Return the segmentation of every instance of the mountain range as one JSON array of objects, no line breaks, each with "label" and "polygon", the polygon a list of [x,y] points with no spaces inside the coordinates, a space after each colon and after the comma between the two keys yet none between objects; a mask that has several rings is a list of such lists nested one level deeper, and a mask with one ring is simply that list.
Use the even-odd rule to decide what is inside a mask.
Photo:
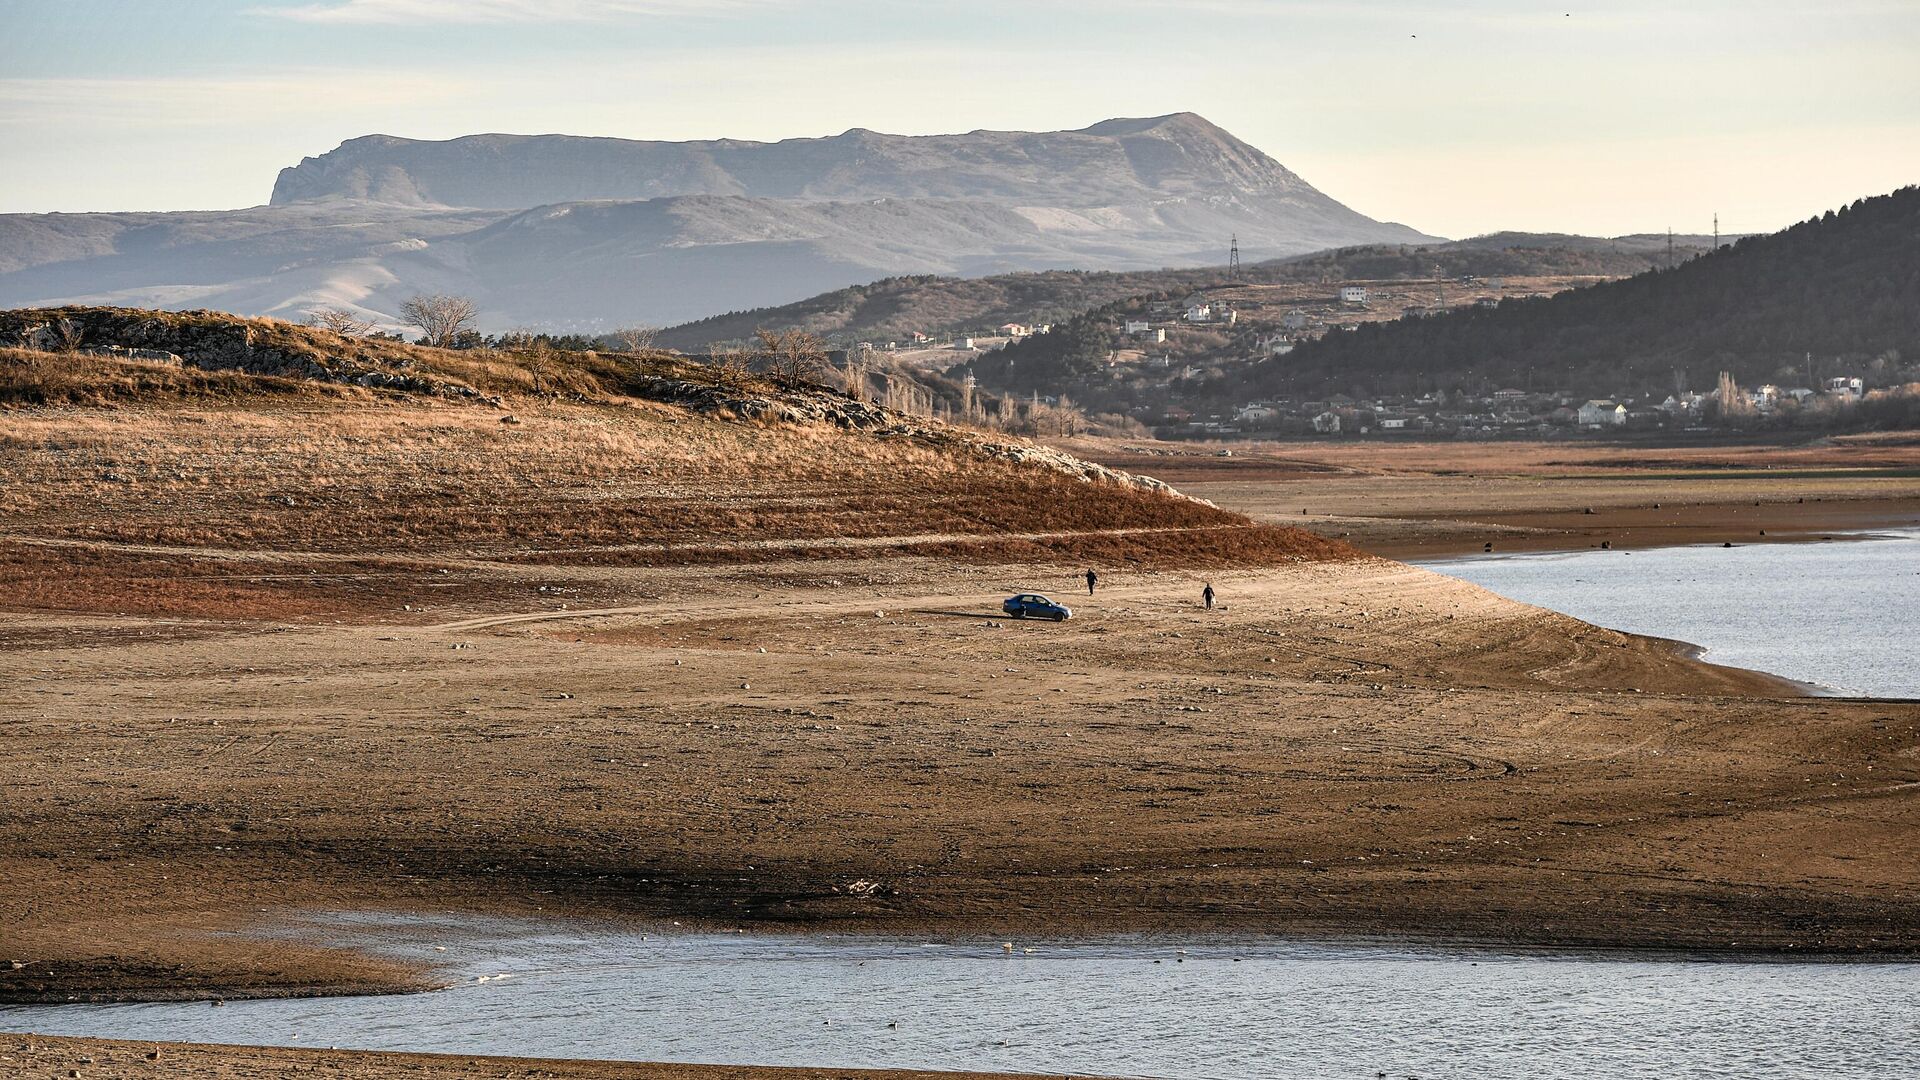
[{"label": "mountain range", "polygon": [[735,140],[663,142],[555,135],[478,135],[439,142],[370,135],[281,171],[268,205],[227,212],[0,215],[0,306],[85,302],[177,308],[200,307],[295,318],[317,306],[349,307],[391,326],[405,298],[420,292],[464,293],[479,302],[483,329],[523,325],[592,331],[632,323],[673,323],[744,308],[791,302],[826,290],[900,274],[976,275],[1062,268],[1132,269],[1218,263],[1234,236],[1250,261],[1355,244],[1426,243],[1434,239],[1406,226],[1373,220],[1317,190],[1266,154],[1191,112],[1155,118],[1111,120],[1074,131],[898,136],[857,129],[832,137],[764,143]]}]

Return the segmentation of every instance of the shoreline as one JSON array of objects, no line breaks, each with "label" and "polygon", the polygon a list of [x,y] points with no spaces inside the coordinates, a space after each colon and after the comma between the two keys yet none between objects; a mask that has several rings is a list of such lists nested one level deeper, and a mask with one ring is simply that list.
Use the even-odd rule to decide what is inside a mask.
[{"label": "shoreline", "polygon": [[[1534,594],[1525,598],[1504,591],[1497,575],[1490,584],[1471,571],[1473,566],[1523,561],[1546,561],[1556,565],[1576,555],[1587,561],[1564,564],[1593,570],[1596,561],[1613,556],[1630,557],[1636,549],[1584,548],[1469,553],[1411,560],[1408,564],[1475,584],[1522,603],[1557,612],[1561,609],[1547,605],[1553,601],[1552,588],[1543,597],[1539,590],[1521,586],[1517,592]],[[1920,694],[1906,695],[1853,689],[1847,686],[1779,673],[1766,666],[1724,663],[1714,657],[1715,645],[1668,637],[1629,625],[1612,625],[1612,618],[1601,622],[1594,612],[1564,611],[1570,617],[1595,620],[1597,624],[1654,641],[1668,641],[1682,657],[1716,668],[1748,671],[1775,679],[1785,692],[1814,697],[1892,703],[1920,702]],[[1913,543],[1920,540],[1920,527],[1907,526],[1854,532],[1837,532],[1814,536],[1771,537],[1756,544],[1676,544],[1637,549],[1712,552],[1741,547],[1762,547],[1770,543],[1789,545],[1817,543],[1847,546],[1882,543]],[[1613,617],[1630,624],[1644,619],[1617,610]],[[1791,662],[1785,654],[1772,656],[1774,663]],[[1765,664],[1766,655],[1747,658]],[[1584,606],[1577,598],[1573,598],[1572,608]]]},{"label": "shoreline", "polygon": [[24,1074],[28,1070],[53,1075],[79,1075],[100,1080],[186,1074],[200,1080],[255,1080],[297,1073],[328,1074],[362,1080],[519,1080],[530,1076],[556,1080],[1042,1080],[1036,1074],[914,1070],[712,1065],[594,1059],[547,1058],[195,1043],[0,1033],[0,1072]]},{"label": "shoreline", "polygon": [[[1599,550],[1604,541],[1615,551],[1651,550],[1675,547],[1714,547],[1861,541],[1920,530],[1920,499],[1872,499],[1847,503],[1829,502],[1753,507],[1712,504],[1619,511],[1559,511],[1488,515],[1478,520],[1419,524],[1455,526],[1442,535],[1384,540],[1371,553],[1419,564],[1431,561]],[[1472,535],[1476,527],[1487,530],[1485,540]],[[1576,520],[1597,517],[1604,521],[1582,525]]]},{"label": "shoreline", "polygon": [[[460,813],[486,825],[478,840],[369,843],[377,824],[419,803],[421,789],[462,808],[482,794],[462,786],[382,788],[316,757],[349,733],[386,759],[416,744],[374,703],[366,730],[308,729],[302,672],[325,656],[342,687],[366,682],[381,703],[393,669],[450,704],[462,700],[466,658],[437,626],[295,627],[275,635],[286,673],[253,676],[292,694],[245,720],[263,731],[174,727],[175,704],[138,723],[186,754],[178,771],[140,765],[147,790],[176,788],[197,802],[221,796],[197,782],[206,755],[244,744],[244,775],[265,778],[270,801],[236,807],[186,836],[200,852],[185,861],[118,849],[110,860],[60,858],[67,841],[17,840],[13,864],[28,918],[13,972],[0,967],[0,1002],[309,995],[344,988],[408,992],[438,983],[423,967],[311,941],[238,941],[264,910],[382,910],[573,918],[665,930],[664,923],[765,933],[1098,938],[1118,934],[1377,941],[1441,949],[1897,959],[1920,953],[1920,914],[1876,884],[1855,893],[1794,876],[1756,892],[1752,868],[1700,878],[1654,873],[1666,846],[1634,823],[1691,820],[1691,791],[1717,767],[1688,765],[1685,741],[1640,765],[1648,737],[1670,742],[1704,708],[1789,733],[1813,722],[1879,739],[1879,717],[1920,717],[1911,706],[1804,696],[1773,675],[1699,662],[1684,643],[1622,634],[1503,599],[1429,570],[1375,560],[1215,576],[1229,602],[1213,617],[1171,599],[1186,587],[1179,574],[1114,585],[1065,629],[1000,634],[981,621],[920,618],[921,597],[886,598],[915,629],[858,610],[835,616],[825,641],[871,658],[850,669],[871,705],[820,703],[806,687],[823,634],[815,591],[759,600],[750,622],[770,656],[726,647],[743,622],[729,618],[697,640],[661,639],[655,617],[682,634],[703,623],[639,609],[555,628],[508,623],[467,634],[512,695],[579,718],[487,752],[489,726],[434,720],[474,766],[520,780]],[[835,762],[853,738],[880,749],[881,801],[869,779],[801,766],[788,770],[807,794],[795,839],[730,823],[755,820],[755,774],[734,763],[820,741]],[[1023,711],[1032,678],[1078,696],[1072,726],[1012,724],[1003,736],[965,721],[1001,668],[1024,673],[1003,706]],[[528,764],[545,760],[577,779],[607,776],[570,816],[599,825],[575,844],[525,833],[518,816],[552,795]],[[1654,813],[1587,784],[1538,744],[1539,701],[1557,701],[1567,746],[1618,761]],[[243,677],[220,637],[128,644],[137,667],[205,665]],[[968,765],[969,798],[926,805],[917,776],[929,759],[959,768],[982,743],[1003,761]],[[901,633],[969,656],[949,681],[893,665]],[[59,654],[102,666],[62,678],[85,701],[119,698],[123,667],[108,654],[71,650]],[[145,846],[169,820],[108,805],[89,838]],[[1556,839],[1537,855],[1445,842],[1434,852],[1433,829],[1525,840],[1543,829]],[[117,914],[101,926],[34,905],[35,882],[84,906],[112,897]],[[1273,695],[1337,711],[1300,728],[1245,709]],[[1379,709],[1409,710],[1448,751],[1428,752],[1376,724]],[[637,764],[579,750],[657,732],[673,741]],[[681,850],[633,858],[616,838],[663,828],[685,836]],[[1897,758],[1849,782],[1851,799],[1882,799],[1904,773]],[[1271,856],[1259,821],[1280,805],[1308,831]],[[712,790],[749,817],[687,815],[674,792]],[[1026,783],[1093,771],[1056,805],[1031,802]],[[1789,797],[1805,783],[1797,768],[1747,795],[1733,775],[1728,800]],[[1168,633],[1201,638],[1201,659],[1137,651]],[[282,827],[319,810],[343,823],[342,841]],[[938,857],[953,828],[984,839],[983,858]],[[644,657],[675,672],[670,685],[634,687],[633,663]],[[636,729],[629,720],[665,706],[703,722]],[[1050,675],[1061,633],[1096,653]],[[1232,694],[1194,706],[1193,679],[1221,680],[1233,672]],[[1095,673],[1157,654],[1166,674],[1132,666],[1122,684]],[[710,780],[651,771],[710,762],[723,769]],[[776,689],[770,702],[738,681],[742,663]],[[886,753],[891,739],[924,731],[928,750]],[[1115,800],[1139,808],[1109,821],[1083,818]],[[1338,863],[1357,843],[1389,864]],[[706,728],[748,740],[738,752],[704,737]],[[904,854],[877,861],[868,847],[905,841]],[[1348,812],[1375,822],[1364,837],[1350,836]],[[887,884],[871,898],[844,889],[859,880]],[[1139,763],[1139,738],[1158,746],[1154,762]],[[1588,828],[1615,854],[1594,860]],[[1141,636],[1118,653],[1101,637]],[[552,692],[564,657],[568,693]],[[1484,741],[1487,722],[1513,732]],[[1398,823],[1409,798],[1422,816]]]},{"label": "shoreline", "polygon": [[1451,518],[1318,516],[1290,519],[1270,514],[1255,515],[1273,524],[1290,524],[1357,545],[1371,554],[1412,563],[1484,556],[1566,553],[1601,549],[1603,542],[1616,551],[1833,542],[1920,529],[1920,497],[1749,504],[1716,503],[1594,508],[1488,512]]}]

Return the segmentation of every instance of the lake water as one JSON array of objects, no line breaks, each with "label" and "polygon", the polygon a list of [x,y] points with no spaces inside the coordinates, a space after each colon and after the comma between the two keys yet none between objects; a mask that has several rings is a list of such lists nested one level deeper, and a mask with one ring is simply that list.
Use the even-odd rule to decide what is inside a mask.
[{"label": "lake water", "polygon": [[1828,542],[1713,546],[1482,556],[1421,563],[1424,567],[1466,580],[1513,599],[1558,611],[1613,629],[1680,640],[1705,647],[1706,658],[1716,663],[1765,671],[1847,694],[1920,698],[1920,532],[1904,531]]},{"label": "lake water", "polygon": [[1406,1077],[1487,1079],[1920,1077],[1920,965],[1728,962],[1532,955],[1268,942],[1254,945],[1138,942],[1042,945],[1007,956],[995,942],[936,944],[698,934],[647,937],[515,922],[391,920],[372,930],[363,918],[357,932],[396,953],[442,961],[456,986],[422,996],[0,1009],[0,1030],[148,1039],[696,1062],[963,1069],[1234,1080]]}]

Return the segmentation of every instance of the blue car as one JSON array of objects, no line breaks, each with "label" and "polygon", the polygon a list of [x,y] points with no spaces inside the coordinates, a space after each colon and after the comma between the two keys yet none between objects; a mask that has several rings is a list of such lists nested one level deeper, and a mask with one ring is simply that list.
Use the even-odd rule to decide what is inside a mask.
[{"label": "blue car", "polygon": [[1055,621],[1062,621],[1070,618],[1072,614],[1069,608],[1054,602],[1041,594],[1018,594],[1003,601],[1003,612],[1015,618],[1049,618]]}]

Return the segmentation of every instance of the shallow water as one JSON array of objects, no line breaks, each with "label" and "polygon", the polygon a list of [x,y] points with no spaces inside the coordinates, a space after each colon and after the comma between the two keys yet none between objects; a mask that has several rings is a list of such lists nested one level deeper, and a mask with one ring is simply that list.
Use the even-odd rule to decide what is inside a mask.
[{"label": "shallow water", "polygon": [[1904,531],[1830,542],[1714,546],[1483,556],[1420,563],[1427,568],[1477,584],[1499,594],[1618,630],[1680,640],[1702,646],[1711,662],[1764,671],[1854,695],[1920,698],[1920,532]]},{"label": "shallow water", "polygon": [[1006,956],[997,943],[930,944],[706,934],[643,937],[516,922],[391,920],[378,927],[363,919],[340,920],[394,953],[443,961],[455,987],[425,995],[253,1002],[0,1009],[0,1029],[128,1038],[698,1062],[1003,1070],[1183,1078],[1472,1077],[1490,1080],[1560,1078],[1912,1077],[1920,1074],[1920,966],[1532,956],[1316,944],[1169,944],[1162,942],[1042,945]]}]

